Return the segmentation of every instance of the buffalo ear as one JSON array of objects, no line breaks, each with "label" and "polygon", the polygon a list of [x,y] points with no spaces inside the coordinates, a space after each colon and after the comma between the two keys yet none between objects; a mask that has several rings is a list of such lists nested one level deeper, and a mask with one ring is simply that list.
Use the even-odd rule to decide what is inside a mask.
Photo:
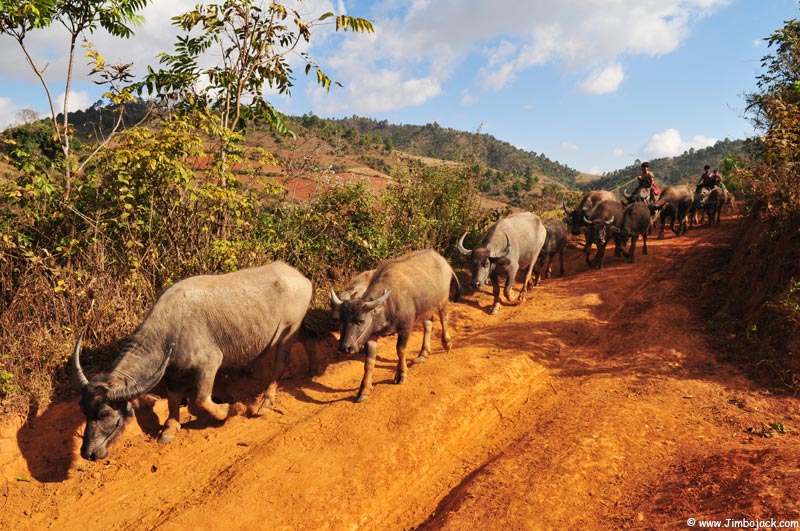
[{"label": "buffalo ear", "polygon": [[135,411],[134,406],[131,401],[127,401],[126,404],[125,408],[124,413],[125,416],[131,418],[135,417]]},{"label": "buffalo ear", "polygon": [[510,259],[504,257],[499,259],[495,261],[495,265],[503,266],[507,266],[511,263]]},{"label": "buffalo ear", "polygon": [[620,231],[619,227],[614,226],[610,226],[609,229],[608,229],[611,234],[615,234]]}]

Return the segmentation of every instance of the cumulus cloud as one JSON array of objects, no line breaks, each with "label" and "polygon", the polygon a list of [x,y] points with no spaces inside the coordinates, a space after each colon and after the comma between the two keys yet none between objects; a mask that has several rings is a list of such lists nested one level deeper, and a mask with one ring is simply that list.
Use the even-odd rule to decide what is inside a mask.
[{"label": "cumulus cloud", "polygon": [[661,133],[654,134],[644,148],[644,154],[650,158],[669,157],[680,155],[691,148],[700,149],[714,145],[718,140],[700,135],[695,136],[687,141],[683,141],[678,129],[670,128]]},{"label": "cumulus cloud", "polygon": [[[430,86],[444,87],[458,69],[466,64],[476,75],[473,88],[485,91],[498,91],[516,82],[520,74],[526,70],[550,64],[556,66],[564,75],[578,79],[578,89],[587,94],[606,94],[616,91],[625,78],[623,63],[625,57],[665,55],[676,50],[687,37],[693,22],[712,13],[732,0],[618,0],[614,2],[562,2],[555,4],[549,0],[508,0],[499,10],[496,4],[482,0],[398,0],[392,3],[393,8],[376,8],[374,21],[378,37],[349,36],[337,50],[320,62],[338,71],[338,77],[363,89],[377,89],[365,80],[386,70],[394,72],[400,80],[425,79]],[[406,91],[398,91],[408,99],[400,99],[395,88],[384,84],[385,94],[366,94],[356,89],[329,96],[357,113],[366,109],[366,102],[374,98],[393,99],[388,107],[394,109],[420,104],[423,99]],[[425,93],[429,99],[444,93],[443,89]]]},{"label": "cumulus cloud", "polygon": [[[589,94],[604,94],[616,91],[625,78],[623,65],[626,57],[664,55],[676,50],[687,37],[694,21],[715,11],[732,0],[632,0],[564,2],[555,3],[550,0],[507,0],[499,9],[495,3],[478,0],[396,0],[361,8],[350,15],[371,18],[377,33],[373,35],[335,33],[332,25],[317,26],[312,32],[312,48],[303,47],[332,78],[345,81],[346,89],[326,93],[309,89],[324,109],[359,113],[385,111],[423,104],[446,93],[447,84],[457,72],[474,76],[471,92],[500,91],[516,82],[522,72],[545,65],[553,65],[566,76],[577,80],[578,89]],[[192,8],[198,0],[177,0],[150,3],[143,12],[146,22],[129,43],[100,32],[88,37],[109,62],[134,62],[134,73],[142,74],[146,65],[155,65],[157,52],[172,50],[177,32],[171,24],[171,17]],[[38,63],[48,63],[47,78],[56,86],[63,81],[66,66],[64,29],[57,23],[46,30],[31,32],[27,40]],[[0,77],[29,81],[33,79],[19,52],[0,55]],[[309,18],[327,11],[346,12],[343,0],[293,0],[290,5]],[[80,56],[76,68],[76,81],[85,80],[88,70]],[[302,77],[301,58],[294,57],[296,72]],[[12,40],[4,40],[3,46],[14,47]]]},{"label": "cumulus cloud", "polygon": [[590,94],[603,94],[616,92],[619,86],[623,82],[625,76],[623,66],[617,63],[592,73],[589,77],[579,84],[579,88],[582,92]]},{"label": "cumulus cloud", "polygon": [[578,145],[575,144],[571,142],[563,141],[565,142],[561,142],[560,147],[565,150],[573,151],[578,150]]}]

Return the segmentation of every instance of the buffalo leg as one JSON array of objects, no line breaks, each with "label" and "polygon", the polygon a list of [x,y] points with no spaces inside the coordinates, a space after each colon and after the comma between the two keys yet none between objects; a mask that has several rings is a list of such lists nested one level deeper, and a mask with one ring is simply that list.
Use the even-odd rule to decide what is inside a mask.
[{"label": "buffalo leg", "polygon": [[282,339],[277,349],[274,366],[264,398],[255,414],[257,416],[261,416],[274,409],[277,402],[276,397],[278,382],[283,375],[290,362],[291,350],[296,332],[290,332],[287,337]]},{"label": "buffalo leg", "polygon": [[236,415],[237,411],[234,405],[225,403],[219,404],[213,402],[212,397],[213,384],[218,369],[221,364],[222,356],[221,351],[218,354],[212,365],[200,369],[197,380],[197,394],[195,398],[195,403],[197,407],[207,412],[216,420],[224,420],[230,416]]},{"label": "buffalo leg", "polygon": [[490,315],[495,315],[499,312],[500,306],[500,281],[498,276],[495,271],[491,272],[490,277],[492,285],[493,299],[493,304],[490,311]]},{"label": "buffalo leg", "polygon": [[355,402],[363,402],[368,399],[372,389],[372,377],[376,359],[377,347],[377,338],[372,338],[366,343],[365,354],[364,374]]},{"label": "buffalo leg", "polygon": [[606,246],[607,242],[600,244],[598,242],[597,248],[597,252],[595,256],[594,262],[596,269],[602,269],[603,265],[603,260]]},{"label": "buffalo leg", "polygon": [[182,393],[167,390],[168,412],[168,417],[158,437],[157,442],[164,444],[170,442],[177,434],[181,429],[179,412],[182,399]]},{"label": "buffalo leg", "polygon": [[451,337],[448,330],[449,324],[449,305],[445,302],[439,309],[439,314],[442,330],[441,337],[443,348],[448,352],[451,348]]},{"label": "buffalo leg", "polygon": [[587,266],[591,267],[595,267],[594,266],[591,259],[590,258],[591,247],[592,243],[591,241],[587,239],[587,242],[584,247],[585,258]]},{"label": "buffalo leg", "polygon": [[[531,280],[532,275],[535,262],[539,259],[537,254],[531,262],[526,270],[521,290],[518,297],[518,301],[524,301],[527,296],[528,285]],[[513,277],[509,276],[510,282]]]},{"label": "buffalo leg", "polygon": [[[424,321],[423,324],[424,329],[422,346],[419,355],[410,362],[414,363],[422,363],[426,362],[428,357],[431,353],[431,335],[433,327],[433,315],[431,318]],[[402,372],[402,382],[397,381],[401,374],[401,368],[399,364],[395,383],[401,383],[405,381],[406,373],[404,369]],[[399,339],[398,337],[398,359],[399,357]]]},{"label": "buffalo leg", "polygon": [[[399,330],[396,349],[398,360],[394,381],[395,385],[405,383],[407,376],[408,369],[406,361],[406,349],[409,337],[409,330]],[[427,343],[428,354],[430,350],[430,332],[432,328],[432,321],[426,319],[422,350],[424,351]],[[421,352],[420,357],[423,356]]]},{"label": "buffalo leg", "polygon": [[628,254],[628,258],[631,264],[635,262],[635,251],[636,243],[638,239],[638,234],[633,234],[631,238],[631,243],[630,250]]},{"label": "buffalo leg", "polygon": [[565,248],[564,250],[563,246],[559,252],[560,275],[562,278],[565,274],[564,264],[564,260]]},{"label": "buffalo leg", "polygon": [[642,246],[643,246],[642,250],[642,254],[646,255],[648,254],[647,249],[647,235],[643,233],[642,238],[643,241]]},{"label": "buffalo leg", "polygon": [[[516,280],[516,277],[519,270],[517,263],[512,262],[508,266],[507,277],[506,282],[504,288],[504,295],[507,301],[514,302],[515,300],[513,296],[513,286]],[[530,278],[530,274],[527,274],[525,278],[527,282]],[[522,289],[524,290],[526,286],[524,283]]]}]

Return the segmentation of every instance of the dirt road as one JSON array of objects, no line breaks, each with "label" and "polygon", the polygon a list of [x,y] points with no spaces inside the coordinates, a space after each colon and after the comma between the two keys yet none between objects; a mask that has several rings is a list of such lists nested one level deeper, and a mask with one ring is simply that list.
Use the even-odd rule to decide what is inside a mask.
[{"label": "dirt road", "polygon": [[[734,219],[724,219],[721,226],[696,230],[683,237],[649,242],[650,255],[638,255],[635,265],[607,255],[605,270],[590,272],[577,248],[568,251],[567,276],[542,282],[523,305],[503,307],[498,317],[487,314],[492,298],[487,288],[451,306],[454,348],[446,354],[434,336],[434,354],[426,364],[412,367],[405,385],[391,384],[395,359],[392,339],[380,343],[373,396],[362,405],[352,402],[362,374],[362,360],[339,359],[320,377],[283,382],[279,394],[280,411],[262,418],[235,417],[217,426],[185,413],[185,428],[169,446],[154,442],[158,419],[143,412],[101,463],[86,462],[78,456],[83,421],[75,403],[56,404],[18,430],[6,429],[0,440],[0,529],[118,530],[253,529],[287,530],[502,529],[688,529],[688,518],[800,520],[800,409],[795,398],[778,397],[752,383],[716,356],[736,339],[718,335],[709,314],[711,288],[735,236]],[[167,408],[161,399],[153,411],[163,421]],[[421,334],[414,335],[410,347],[419,346]]]}]

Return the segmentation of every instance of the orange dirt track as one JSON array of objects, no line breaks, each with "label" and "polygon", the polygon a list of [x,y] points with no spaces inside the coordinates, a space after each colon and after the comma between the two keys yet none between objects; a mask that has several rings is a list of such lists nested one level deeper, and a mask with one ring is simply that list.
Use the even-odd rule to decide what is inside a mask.
[{"label": "orange dirt track", "polygon": [[[632,265],[608,252],[604,270],[588,270],[577,247],[567,249],[567,277],[544,280],[520,306],[504,304],[498,316],[489,316],[491,297],[488,287],[450,306],[454,348],[445,354],[438,340],[438,322],[434,327],[433,355],[426,364],[411,366],[407,383],[393,386],[394,338],[380,341],[373,394],[365,404],[352,402],[364,370],[361,359],[337,358],[320,377],[283,381],[278,394],[280,410],[261,418],[236,417],[217,424],[183,412],[185,427],[170,445],[156,444],[157,422],[166,416],[166,400],[158,400],[152,413],[142,411],[102,462],[83,461],[78,453],[84,421],[75,402],[54,404],[33,421],[0,432],[0,529],[130,530],[271,530],[688,529],[687,519],[800,519],[800,439],[797,432],[799,409],[795,398],[777,396],[746,379],[736,368],[718,361],[717,355],[733,339],[711,332],[707,314],[713,286],[734,242],[737,218],[726,218],[720,226],[698,228],[679,238],[651,239],[649,252]],[[763,427],[780,422],[787,433],[762,438]],[[410,349],[421,344],[421,331],[412,336]]]}]

